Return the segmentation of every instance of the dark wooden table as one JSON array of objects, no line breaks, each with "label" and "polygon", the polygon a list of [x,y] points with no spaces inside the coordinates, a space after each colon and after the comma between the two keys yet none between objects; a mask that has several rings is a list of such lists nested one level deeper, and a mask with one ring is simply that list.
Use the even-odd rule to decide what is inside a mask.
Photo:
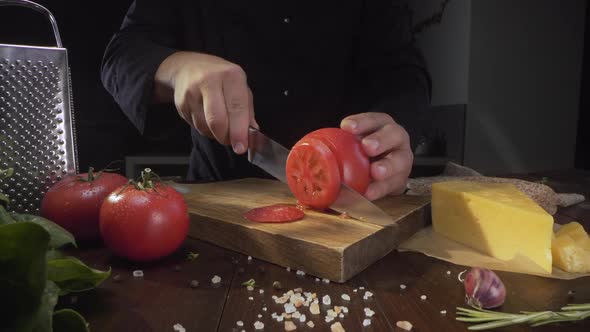
[{"label": "dark wooden table", "polygon": [[[333,305],[346,305],[350,312],[341,321],[347,331],[402,331],[395,322],[407,320],[412,323],[415,331],[466,331],[468,326],[455,320],[455,306],[464,306],[464,291],[456,276],[466,268],[430,258],[420,254],[392,252],[345,284],[317,282],[313,276],[299,276],[293,271],[255,259],[249,260],[244,255],[189,238],[175,254],[159,262],[148,264],[138,264],[117,259],[102,248],[77,249],[73,253],[91,266],[103,269],[111,267],[113,276],[118,275],[118,281],[111,277],[98,289],[62,299],[59,306],[75,308],[85,316],[94,332],[107,331],[135,332],[174,331],[173,326],[179,322],[188,332],[201,331],[254,331],[253,322],[260,321],[266,325],[264,331],[284,331],[284,326],[271,318],[273,312],[280,314],[284,311],[282,306],[274,303],[271,297],[301,286],[304,291],[316,292],[320,297],[329,294]],[[507,287],[507,298],[502,310],[507,312],[547,310],[556,310],[568,303],[590,303],[590,278],[565,281],[512,273],[498,272]],[[535,181],[547,176],[548,184],[560,192],[578,192],[590,197],[590,172],[578,171],[557,171],[514,176]],[[590,201],[572,207],[560,209],[554,220],[560,223],[577,220],[590,230]],[[582,322],[548,326],[533,329],[524,326],[505,328],[499,331],[590,331],[590,319]],[[305,315],[315,323],[314,330],[297,321],[297,331],[330,331],[329,325],[324,321],[326,306],[321,305],[322,315]],[[241,283],[252,278],[265,291],[262,295],[258,288],[249,293]],[[376,312],[367,328],[362,326],[366,306]],[[375,294],[368,300],[364,300],[359,286]],[[186,259],[188,252],[196,252],[201,255],[193,262]],[[274,290],[271,285],[278,280],[284,287],[283,291]],[[133,270],[143,270],[144,278],[133,278]],[[220,285],[213,285],[211,280],[216,274],[222,278]],[[188,287],[193,279],[200,283],[197,288]],[[340,296],[345,293],[351,296],[351,301],[344,301]],[[243,321],[245,327],[237,328],[236,321]],[[402,284],[407,286],[405,290],[399,289]],[[421,295],[426,295],[428,299],[422,300]]]}]

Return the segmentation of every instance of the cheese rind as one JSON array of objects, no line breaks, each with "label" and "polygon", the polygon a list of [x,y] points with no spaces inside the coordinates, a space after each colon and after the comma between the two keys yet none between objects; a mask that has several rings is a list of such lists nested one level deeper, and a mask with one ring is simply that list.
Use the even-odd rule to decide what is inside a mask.
[{"label": "cheese rind", "polygon": [[511,260],[518,255],[526,257],[544,271],[551,273],[552,266],[551,242],[553,234],[553,218],[531,199],[517,189],[513,184],[479,183],[459,181],[449,181],[432,184],[432,215],[433,227],[436,232],[451,239],[476,249],[502,260]]}]

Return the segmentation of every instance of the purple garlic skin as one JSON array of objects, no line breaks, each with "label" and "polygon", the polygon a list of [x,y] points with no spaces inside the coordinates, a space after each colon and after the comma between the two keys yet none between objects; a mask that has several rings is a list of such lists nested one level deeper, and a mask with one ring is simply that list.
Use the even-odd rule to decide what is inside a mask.
[{"label": "purple garlic skin", "polygon": [[465,290],[467,304],[473,306],[486,309],[499,307],[504,303],[506,295],[506,290],[504,285],[500,278],[492,271],[484,268],[472,267],[467,273],[463,282]]}]

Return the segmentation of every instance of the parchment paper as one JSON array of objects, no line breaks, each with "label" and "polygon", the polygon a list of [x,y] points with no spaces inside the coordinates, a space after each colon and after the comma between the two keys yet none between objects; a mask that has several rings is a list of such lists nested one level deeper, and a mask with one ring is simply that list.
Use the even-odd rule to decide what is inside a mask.
[{"label": "parchment paper", "polygon": [[523,256],[518,256],[509,261],[503,261],[485,254],[449,239],[439,234],[434,232],[431,225],[417,233],[399,246],[398,251],[410,251],[419,252],[431,257],[447,261],[455,264],[472,267],[474,266],[487,268],[493,270],[497,270],[535,275],[543,277],[567,280],[590,276],[590,274],[572,273],[566,272],[554,267],[551,275],[547,273],[530,260]]}]

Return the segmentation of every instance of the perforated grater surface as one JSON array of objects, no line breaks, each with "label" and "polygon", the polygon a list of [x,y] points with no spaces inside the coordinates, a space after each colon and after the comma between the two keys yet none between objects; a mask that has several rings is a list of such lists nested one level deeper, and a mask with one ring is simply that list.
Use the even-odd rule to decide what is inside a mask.
[{"label": "perforated grater surface", "polygon": [[0,168],[14,168],[14,176],[0,181],[0,191],[8,195],[11,200],[9,210],[22,213],[38,213],[43,195],[51,186],[65,176],[77,173],[77,157],[72,103],[70,89],[69,70],[67,60],[67,51],[62,45],[56,22],[52,14],[43,6],[27,0],[0,0],[0,9],[4,6],[23,6],[45,14],[51,23],[55,37],[57,47],[43,47],[0,44]]}]

